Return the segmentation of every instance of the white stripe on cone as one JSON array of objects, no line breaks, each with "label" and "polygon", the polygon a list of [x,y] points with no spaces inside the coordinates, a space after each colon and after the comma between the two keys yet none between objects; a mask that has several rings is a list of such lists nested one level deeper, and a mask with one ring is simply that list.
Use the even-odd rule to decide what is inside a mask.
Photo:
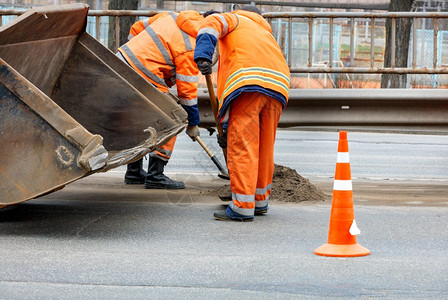
[{"label": "white stripe on cone", "polygon": [[348,163],[350,162],[349,157],[349,153],[347,152],[338,152],[337,155],[337,163]]},{"label": "white stripe on cone", "polygon": [[334,183],[333,190],[342,191],[351,191],[352,189],[352,181],[350,180],[334,180]]}]

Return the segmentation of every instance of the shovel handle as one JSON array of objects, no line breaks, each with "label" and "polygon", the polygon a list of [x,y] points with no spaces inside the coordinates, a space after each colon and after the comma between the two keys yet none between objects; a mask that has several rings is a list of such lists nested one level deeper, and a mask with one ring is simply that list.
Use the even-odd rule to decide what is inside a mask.
[{"label": "shovel handle", "polygon": [[[211,78],[211,74],[206,74],[205,77],[206,77],[207,87],[213,112],[213,114],[215,119],[215,123],[217,126],[218,134],[219,136],[223,136],[223,131],[222,126],[218,121],[218,103],[215,96],[213,84]],[[227,151],[226,149],[222,149],[223,153],[226,162],[227,164]]]},{"label": "shovel handle", "polygon": [[205,75],[206,79],[207,87],[211,103],[211,105],[213,113],[215,120],[215,124],[217,124],[217,127],[218,133],[221,137],[223,134],[223,132],[221,124],[218,125],[218,103],[216,98],[212,81],[211,76],[211,74],[207,74]]},{"label": "shovel handle", "polygon": [[221,164],[218,159],[212,152],[199,136],[198,137],[197,135],[196,140],[205,151],[212,161],[216,166],[224,177],[228,177],[228,175],[226,171]]},{"label": "shovel handle", "polygon": [[208,147],[199,136],[195,138],[197,139],[196,140],[201,146],[205,151],[210,158],[214,156],[214,155]]}]

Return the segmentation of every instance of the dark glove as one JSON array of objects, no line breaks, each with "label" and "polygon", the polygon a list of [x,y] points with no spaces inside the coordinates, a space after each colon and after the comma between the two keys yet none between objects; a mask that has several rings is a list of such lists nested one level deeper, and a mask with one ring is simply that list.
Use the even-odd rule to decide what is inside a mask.
[{"label": "dark glove", "polygon": [[227,149],[227,130],[223,130],[223,134],[222,136],[218,135],[217,136],[217,142],[220,147],[225,149],[226,147]]},{"label": "dark glove", "polygon": [[203,75],[212,74],[212,67],[211,62],[208,61],[203,59],[199,59],[197,62],[197,65],[199,70]]}]

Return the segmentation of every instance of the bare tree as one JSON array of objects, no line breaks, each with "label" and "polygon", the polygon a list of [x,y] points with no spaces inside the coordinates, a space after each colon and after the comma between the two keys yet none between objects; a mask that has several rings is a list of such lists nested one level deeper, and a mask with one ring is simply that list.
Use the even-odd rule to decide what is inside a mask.
[{"label": "bare tree", "polygon": [[[395,58],[395,67],[407,67],[410,36],[412,22],[412,18],[397,18],[396,21]],[[384,88],[405,88],[407,83],[407,76],[402,74],[382,74],[381,87]],[[391,54],[391,33],[392,23],[391,19],[387,19],[386,24],[386,43],[385,50],[384,67],[392,67]],[[410,11],[412,7],[414,0],[391,0],[390,2],[389,11],[393,12],[406,11]]]},{"label": "bare tree", "polygon": [[[122,45],[127,42],[128,34],[129,36],[129,31],[132,25],[136,21],[136,17],[120,17],[119,21],[120,35],[119,45]],[[138,10],[138,0],[110,0],[109,2],[108,9],[113,10]],[[108,46],[112,51],[116,51],[116,36],[115,32],[116,24],[116,17],[109,17],[109,33]]]}]

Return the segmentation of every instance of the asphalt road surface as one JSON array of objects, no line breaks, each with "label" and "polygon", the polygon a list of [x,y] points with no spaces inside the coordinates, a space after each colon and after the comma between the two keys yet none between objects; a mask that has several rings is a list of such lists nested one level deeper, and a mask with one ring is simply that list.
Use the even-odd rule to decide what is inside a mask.
[{"label": "asphalt road surface", "polygon": [[[352,175],[352,179],[395,180],[442,181],[448,181],[448,135],[427,135],[348,132],[348,141]],[[278,130],[275,148],[275,163],[296,169],[298,173],[309,178],[332,178],[334,174],[339,133],[333,132],[284,130]],[[167,170],[173,172],[203,173],[205,172],[214,173],[216,168],[202,149],[199,144],[193,142],[182,132],[178,137],[171,161],[167,166]],[[206,131],[202,129],[201,137],[219,158],[223,163],[222,151],[217,145],[215,135],[210,137]]]},{"label": "asphalt road surface", "polygon": [[[43,197],[0,210],[0,253],[2,260],[0,271],[0,299],[211,299],[312,299],[331,298],[448,299],[448,205],[447,162],[448,144],[446,136],[389,135],[348,133],[355,199],[355,216],[361,233],[357,238],[358,243],[372,251],[369,256],[353,258],[321,257],[312,251],[327,241],[331,202],[288,203],[272,201],[268,215],[258,217],[251,223],[225,222],[213,220],[212,212],[225,207],[211,191],[227,182],[216,177],[217,172],[207,156],[203,156],[201,148],[181,135],[167,171],[174,179],[185,180],[187,188],[181,191],[154,191],[123,184],[123,168],[102,174],[95,174],[73,183],[61,190]],[[286,147],[285,153],[277,149],[276,162],[296,169],[326,192],[331,194],[331,178],[334,172],[337,144],[337,133],[325,133],[280,131],[277,147]],[[202,135],[210,146],[215,140]]]}]

